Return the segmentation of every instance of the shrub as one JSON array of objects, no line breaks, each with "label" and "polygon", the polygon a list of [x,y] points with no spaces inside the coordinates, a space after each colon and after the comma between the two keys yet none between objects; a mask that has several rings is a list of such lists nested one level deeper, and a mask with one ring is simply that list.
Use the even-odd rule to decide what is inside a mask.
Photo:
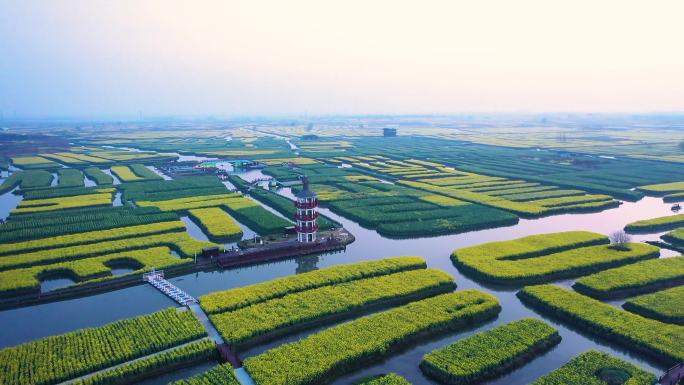
[{"label": "shrub", "polygon": [[324,286],[415,269],[424,269],[426,265],[425,259],[418,257],[394,257],[380,260],[333,266],[323,269],[281,278],[244,287],[212,293],[199,297],[202,308],[208,313],[216,313],[234,310],[290,294]]},{"label": "shrub", "polygon": [[510,323],[460,340],[446,347],[434,351],[426,355],[421,362],[420,367],[425,374],[444,383],[451,384],[471,384],[496,377],[526,363],[558,343],[561,339],[557,330],[540,320],[529,318]]},{"label": "shrub", "polygon": [[622,306],[628,311],[639,314],[645,317],[656,319],[664,322],[684,325],[684,285],[676,287],[650,294],[644,295],[630,299]]},{"label": "shrub", "polygon": [[547,311],[586,330],[622,344],[629,349],[648,353],[658,358],[666,365],[681,362],[684,358],[684,347],[681,343],[684,338],[684,327],[664,323],[633,314],[591,298],[554,285],[527,286],[517,294],[520,299],[534,307]]},{"label": "shrub", "polygon": [[[614,357],[606,353],[591,350],[583,353],[576,357],[560,368],[540,378],[530,385],[555,385],[559,384],[570,385],[610,385],[614,384],[627,385],[652,385],[656,383],[657,379],[653,374],[647,372],[632,364]],[[612,378],[619,377],[615,382],[609,380]]]},{"label": "shrub", "polygon": [[257,336],[280,334],[280,330],[291,329],[299,324],[319,321],[320,324],[332,316],[359,311],[384,303],[402,303],[440,293],[451,291],[455,288],[452,277],[446,273],[432,269],[424,270],[420,269],[341,283],[298,292],[228,312],[211,315],[211,320],[226,341],[231,344],[242,344]]},{"label": "shrub", "polygon": [[475,290],[466,290],[430,298],[362,318],[330,328],[293,343],[285,344],[254,357],[247,358],[243,364],[257,385],[294,385],[318,383],[331,380],[335,376],[349,371],[391,354],[397,348],[411,342],[418,336],[422,337],[448,330],[457,330],[493,317],[501,310],[495,297]]},{"label": "shrub", "polygon": [[662,258],[644,261],[629,265],[607,270],[581,278],[573,286],[576,290],[598,298],[604,298],[630,295],[660,287],[684,282],[684,257],[675,257],[671,258]]},{"label": "shrub", "polygon": [[13,347],[0,350],[0,379],[3,384],[11,385],[18,384],[54,384],[179,345],[205,336],[206,332],[201,324],[190,311],[178,311],[174,307],[151,314],[114,322],[100,327],[83,329],[73,332],[44,338]]}]

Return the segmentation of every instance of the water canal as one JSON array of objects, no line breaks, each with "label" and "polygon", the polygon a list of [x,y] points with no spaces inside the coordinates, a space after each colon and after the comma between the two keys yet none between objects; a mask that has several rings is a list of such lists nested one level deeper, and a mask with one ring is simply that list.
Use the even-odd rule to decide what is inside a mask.
[{"label": "water canal", "polygon": [[[566,326],[535,312],[522,304],[514,295],[520,287],[502,287],[483,284],[463,275],[452,265],[449,256],[453,249],[491,241],[506,240],[534,234],[572,230],[588,230],[607,234],[623,228],[625,224],[640,219],[671,215],[670,206],[655,198],[645,198],[637,202],[625,202],[619,207],[598,213],[560,215],[532,220],[521,220],[517,225],[453,235],[399,240],[382,237],[375,232],[323,209],[322,213],[340,222],[356,236],[356,241],[343,252],[318,256],[311,256],[223,271],[200,272],[169,279],[174,284],[195,297],[214,291],[227,289],[342,263],[348,263],[401,255],[418,255],[427,259],[429,267],[442,269],[454,275],[459,290],[474,288],[494,294],[502,304],[502,313],[494,320],[464,332],[447,334],[434,339],[426,340],[383,361],[335,380],[334,385],[348,384],[362,377],[393,371],[405,377],[415,385],[434,384],[420,373],[417,365],[424,354],[470,334],[525,317],[537,317],[545,319],[558,328],[563,339],[561,343],[541,357],[503,377],[488,383],[498,385],[524,385],[560,366],[579,353],[592,348],[608,352],[657,373],[664,369],[641,355],[635,355],[618,346]],[[97,326],[120,319],[148,313],[176,305],[149,285],[140,285],[113,292],[0,312],[0,347],[10,346],[42,337],[91,326]],[[203,364],[148,381],[144,384],[161,384],[206,370],[210,365]],[[285,342],[295,340],[318,330],[314,329],[258,346],[242,353],[243,359]],[[633,236],[634,241],[657,240],[658,234]],[[662,249],[662,257],[674,256],[678,253]],[[280,193],[286,196],[292,194],[288,189],[280,189]],[[245,179],[261,173],[252,171]],[[563,281],[564,286],[573,281]]]}]

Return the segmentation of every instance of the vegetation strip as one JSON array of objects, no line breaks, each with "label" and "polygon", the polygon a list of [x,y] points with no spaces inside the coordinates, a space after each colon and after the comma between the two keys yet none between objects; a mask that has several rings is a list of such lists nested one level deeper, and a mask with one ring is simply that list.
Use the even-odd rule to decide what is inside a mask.
[{"label": "vegetation strip", "polygon": [[607,270],[581,278],[574,283],[573,288],[578,291],[599,298],[607,298],[619,296],[628,296],[684,283],[684,257],[663,258],[644,261],[629,265]]},{"label": "vegetation strip", "polygon": [[677,215],[665,216],[651,219],[641,220],[627,224],[625,227],[625,231],[631,233],[653,233],[675,229],[680,226],[684,226],[684,214],[679,214]]},{"label": "vegetation strip", "polygon": [[204,338],[200,340],[193,342],[159,353],[154,353],[148,357],[145,357],[121,364],[109,369],[105,369],[66,383],[70,385],[107,385],[130,384],[135,383],[143,379],[153,377],[164,373],[202,360],[206,360],[217,356],[217,351],[215,343],[210,338]]},{"label": "vegetation strip", "polygon": [[557,330],[540,320],[530,318],[512,322],[458,341],[446,347],[432,352],[426,355],[421,362],[420,367],[425,374],[446,384],[471,384],[494,378],[526,363],[558,343],[561,338]]},{"label": "vegetation strip", "polygon": [[172,256],[169,248],[163,246],[144,249],[127,251],[78,260],[11,270],[0,271],[0,294],[7,297],[40,292],[40,284],[43,279],[53,277],[68,277],[79,284],[96,280],[100,281],[122,277],[122,275],[112,276],[112,269],[119,267],[132,268],[131,274],[138,274],[147,269],[156,268],[166,268],[176,266],[193,264],[191,259],[182,259]]},{"label": "vegetation strip", "polygon": [[650,294],[639,296],[631,299],[623,304],[623,308],[631,312],[650,318],[659,320],[664,322],[684,325],[684,285],[676,287]]},{"label": "vegetation strip", "polygon": [[238,240],[242,237],[243,233],[238,223],[222,209],[217,207],[210,207],[212,208],[192,209],[187,212],[207,234],[213,241],[221,241]]},{"label": "vegetation strip", "polygon": [[424,259],[419,257],[397,257],[371,261],[342,265],[337,265],[323,269],[281,278],[244,287],[231,289],[226,291],[215,292],[199,297],[200,303],[204,311],[211,314],[234,310],[297,292],[334,284],[410,270],[426,268],[426,263]]},{"label": "vegetation strip", "polygon": [[0,382],[6,385],[54,384],[74,378],[137,358],[141,357],[198,339],[206,335],[205,329],[190,311],[179,311],[174,307],[151,314],[114,322],[100,327],[83,329],[61,335],[48,337],[13,347],[0,350]]},{"label": "vegetation strip", "polygon": [[134,236],[158,234],[168,232],[179,232],[185,230],[185,224],[180,221],[167,221],[169,222],[148,223],[148,224],[101,230],[57,236],[52,238],[32,240],[5,244],[0,245],[0,255],[44,249],[74,245],[80,245],[104,241],[126,238]]},{"label": "vegetation strip", "polygon": [[449,274],[435,269],[420,269],[340,283],[295,293],[228,312],[211,315],[212,322],[228,343],[238,345],[260,336],[271,336],[279,331],[291,331],[292,327],[307,325],[312,322],[321,323],[332,317],[360,311],[367,311],[377,305],[385,303],[398,304],[454,290],[455,286],[453,279]]},{"label": "vegetation strip", "polygon": [[28,253],[4,256],[0,257],[0,270],[6,270],[14,268],[48,264],[91,257],[116,252],[159,246],[166,246],[179,253],[183,257],[191,257],[201,252],[204,247],[216,246],[215,244],[196,240],[185,232],[172,232],[138,237],[134,237],[109,241],[29,252]]},{"label": "vegetation strip", "polygon": [[406,379],[394,373],[388,373],[388,374],[367,378],[355,383],[354,385],[412,385]]},{"label": "vegetation strip", "polygon": [[591,272],[635,262],[641,260],[659,257],[659,248],[651,245],[634,243],[628,244],[628,249],[624,250],[608,245],[608,238],[600,234],[578,231],[569,232],[535,235],[509,241],[493,242],[455,250],[451,256],[452,261],[459,269],[482,279],[499,283],[513,284],[541,282],[575,276],[582,273]]},{"label": "vegetation strip", "polygon": [[665,323],[640,316],[620,309],[566,289],[553,285],[527,286],[517,294],[520,299],[529,304],[569,321],[593,333],[622,344],[630,349],[647,353],[659,358],[666,366],[684,360],[684,345],[680,343],[684,340],[684,327]]},{"label": "vegetation strip", "polygon": [[241,385],[234,373],[232,366],[227,363],[218,365],[210,370],[201,374],[185,379],[172,382],[168,385]]},{"label": "vegetation strip", "polygon": [[457,330],[493,317],[501,311],[496,297],[474,290],[467,290],[453,293],[440,295],[362,318],[327,329],[296,342],[285,344],[254,357],[247,358],[243,364],[257,385],[297,385],[321,383],[329,381],[338,375],[366,365],[375,360],[385,357],[401,347],[426,336],[449,330]]},{"label": "vegetation strip", "polygon": [[598,385],[613,384],[636,385],[654,385],[657,381],[655,375],[645,371],[634,365],[625,361],[618,359],[606,353],[590,350],[579,355],[558,369],[536,380],[530,385]]}]

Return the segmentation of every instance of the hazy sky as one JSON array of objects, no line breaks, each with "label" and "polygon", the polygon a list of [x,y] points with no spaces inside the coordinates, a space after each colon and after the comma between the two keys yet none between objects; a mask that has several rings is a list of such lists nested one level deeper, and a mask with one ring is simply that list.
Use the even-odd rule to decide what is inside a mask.
[{"label": "hazy sky", "polygon": [[486,111],[684,111],[684,0],[573,0],[431,1],[371,0],[189,1],[99,0],[0,0],[0,110],[6,116],[17,116],[147,114],[217,114],[436,113]]}]

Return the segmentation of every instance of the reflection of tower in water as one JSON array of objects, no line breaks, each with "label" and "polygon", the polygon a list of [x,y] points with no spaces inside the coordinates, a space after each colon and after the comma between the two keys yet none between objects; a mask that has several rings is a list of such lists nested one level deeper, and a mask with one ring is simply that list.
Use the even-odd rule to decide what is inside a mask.
[{"label": "reflection of tower in water", "polygon": [[303,273],[311,271],[318,270],[319,269],[317,265],[319,261],[319,257],[316,255],[312,255],[308,256],[304,256],[296,259],[297,266],[296,271],[297,274]]}]

